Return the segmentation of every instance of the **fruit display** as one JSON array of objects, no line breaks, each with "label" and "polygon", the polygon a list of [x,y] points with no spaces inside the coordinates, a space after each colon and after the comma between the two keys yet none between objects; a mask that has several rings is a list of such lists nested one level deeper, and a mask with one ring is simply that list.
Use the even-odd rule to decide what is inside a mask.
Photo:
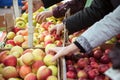
[{"label": "fruit display", "polygon": [[0,80],[2,79],[3,80],[61,80],[58,77],[58,61],[52,62],[51,63],[52,57],[55,55],[50,54],[46,54],[43,49],[38,48],[32,49],[33,48],[29,49],[23,49],[23,48],[19,46],[15,46],[10,49],[4,50],[0,52]]},{"label": "fruit display", "polygon": [[96,49],[89,54],[88,55],[84,53],[74,54],[67,56],[65,56],[66,62],[66,75],[68,79],[72,79],[75,80],[73,79],[77,80],[75,79],[80,80],[110,80],[106,75],[105,77],[104,72],[110,68],[112,66],[110,58],[108,56],[110,49],[105,49],[105,51],[101,50],[101,48],[98,48]]}]

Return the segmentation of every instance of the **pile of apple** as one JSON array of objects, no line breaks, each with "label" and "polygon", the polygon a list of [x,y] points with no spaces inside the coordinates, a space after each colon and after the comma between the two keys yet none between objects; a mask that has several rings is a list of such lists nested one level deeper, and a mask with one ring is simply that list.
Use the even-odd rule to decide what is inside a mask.
[{"label": "pile of apple", "polygon": [[110,80],[106,75],[105,77],[104,72],[109,69],[112,65],[110,60],[108,56],[108,54],[110,50],[111,49],[105,49],[104,51],[99,48],[99,49],[94,50],[94,51],[89,54],[85,54],[83,53],[70,55],[65,57],[66,61],[66,67],[67,71],[66,75],[68,79],[72,79],[83,80]]},{"label": "pile of apple", "polygon": [[43,51],[45,50],[39,49],[28,49],[24,50],[22,47],[18,46],[15,46],[13,47],[9,50],[5,50],[0,52],[0,80],[59,80],[56,78],[58,78],[57,76],[58,72],[57,61],[52,62],[51,59],[52,61],[53,54],[47,54]]}]

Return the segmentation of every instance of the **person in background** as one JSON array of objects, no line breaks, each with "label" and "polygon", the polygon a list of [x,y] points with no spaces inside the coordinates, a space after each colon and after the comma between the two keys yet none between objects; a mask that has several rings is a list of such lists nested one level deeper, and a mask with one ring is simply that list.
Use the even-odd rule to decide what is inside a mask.
[{"label": "person in background", "polygon": [[[13,0],[0,0],[0,8],[6,8],[4,7],[9,8],[12,6],[13,6]],[[18,4],[19,6],[23,6],[22,1],[23,0],[18,0]]]},{"label": "person in background", "polygon": [[[68,55],[74,53],[78,51],[82,52],[86,54],[89,54],[92,50],[94,48],[100,45],[114,36],[120,33],[120,14],[119,16],[120,12],[120,6],[118,6],[115,10],[104,17],[104,18],[97,22],[89,28],[80,36],[76,39],[76,41],[68,46],[64,47],[58,47],[52,48],[47,51],[47,53],[52,52],[56,52],[56,54],[53,58],[53,61],[57,59],[62,56]],[[110,57],[112,60],[114,64],[116,60],[117,62],[118,60],[117,64],[120,63],[119,60],[119,58],[120,56],[116,56],[118,55]],[[120,64],[117,66],[119,66],[120,69]],[[119,50],[118,54],[120,52]],[[116,57],[118,58],[115,58]]]},{"label": "person in background", "polygon": [[36,21],[38,22],[42,22],[45,21],[46,18],[53,16],[57,18],[59,18],[65,16],[65,12],[70,8],[70,14],[73,14],[83,9],[86,3],[86,0],[71,0],[73,1],[68,1],[65,3],[58,6],[54,8],[53,9],[53,10],[44,11],[39,13],[36,17]]}]

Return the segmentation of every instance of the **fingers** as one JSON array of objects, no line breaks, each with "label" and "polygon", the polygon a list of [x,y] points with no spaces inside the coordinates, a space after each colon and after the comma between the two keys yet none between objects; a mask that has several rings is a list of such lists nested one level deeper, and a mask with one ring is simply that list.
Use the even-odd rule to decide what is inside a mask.
[{"label": "fingers", "polygon": [[51,28],[50,28],[49,32],[50,32],[51,35],[55,30],[56,32],[56,27],[55,26]]}]

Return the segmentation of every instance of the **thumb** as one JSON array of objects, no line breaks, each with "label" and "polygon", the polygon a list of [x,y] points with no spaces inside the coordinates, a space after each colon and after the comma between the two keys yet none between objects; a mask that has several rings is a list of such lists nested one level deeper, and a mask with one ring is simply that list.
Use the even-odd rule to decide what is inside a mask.
[{"label": "thumb", "polygon": [[56,34],[59,35],[60,35],[60,31],[61,32],[58,28]]}]

